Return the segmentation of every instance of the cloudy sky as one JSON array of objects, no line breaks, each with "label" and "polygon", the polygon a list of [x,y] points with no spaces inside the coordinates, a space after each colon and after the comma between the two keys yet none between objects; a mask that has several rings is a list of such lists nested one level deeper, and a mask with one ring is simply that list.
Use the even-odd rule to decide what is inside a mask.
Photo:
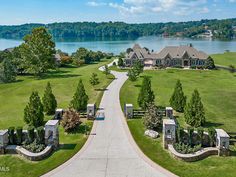
[{"label": "cloudy sky", "polygon": [[11,24],[36,23],[67,22],[84,21],[93,21],[97,22],[106,21],[122,21],[130,23],[155,22],[182,21],[205,19],[211,19],[236,18],[236,0],[93,0],[89,1],[81,0],[0,0],[0,25]]}]

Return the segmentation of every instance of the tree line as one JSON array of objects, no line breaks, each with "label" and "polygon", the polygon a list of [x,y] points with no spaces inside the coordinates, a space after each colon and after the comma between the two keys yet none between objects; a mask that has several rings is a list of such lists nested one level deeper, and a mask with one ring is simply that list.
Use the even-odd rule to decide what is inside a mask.
[{"label": "tree line", "polygon": [[230,39],[234,37],[235,33],[233,29],[236,24],[236,18],[231,19],[217,20],[218,19],[183,22],[154,23],[129,24],[122,22],[104,22],[100,23],[90,22],[59,23],[43,24],[27,24],[15,26],[0,26],[0,38],[21,38],[26,35],[30,33],[33,28],[42,27],[47,28],[51,35],[55,38],[105,38],[103,37],[112,38],[116,37],[125,38],[134,38],[142,36],[155,35],[163,35],[174,36],[176,35],[184,37],[193,37],[204,32],[208,29],[216,32],[213,34],[215,38],[219,38]]}]

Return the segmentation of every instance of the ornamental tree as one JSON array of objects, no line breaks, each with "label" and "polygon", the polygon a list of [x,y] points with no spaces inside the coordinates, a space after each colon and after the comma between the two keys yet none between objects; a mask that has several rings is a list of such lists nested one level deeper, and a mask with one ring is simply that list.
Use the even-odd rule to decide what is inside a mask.
[{"label": "ornamental tree", "polygon": [[135,71],[132,69],[131,68],[128,72],[128,74],[129,80],[134,81],[138,80],[137,79],[137,77]]},{"label": "ornamental tree", "polygon": [[106,74],[106,76],[110,74],[110,71],[108,65],[105,65],[104,68],[104,74]]},{"label": "ornamental tree", "polygon": [[80,118],[79,114],[76,110],[72,109],[68,109],[70,110],[65,111],[64,115],[63,113],[63,117],[61,123],[61,124],[65,131],[65,132],[69,132],[75,129],[80,123]]},{"label": "ornamental tree", "polygon": [[140,92],[138,98],[138,103],[141,108],[145,110],[146,110],[148,104],[150,103],[154,103],[155,97],[154,93],[151,88],[151,81],[149,77],[145,76],[143,80]]},{"label": "ornamental tree", "polygon": [[205,65],[206,69],[215,69],[215,66],[214,61],[211,57],[207,59]]},{"label": "ornamental tree", "polygon": [[134,62],[133,66],[132,70],[133,69],[136,74],[136,76],[138,76],[143,72],[144,66],[141,62],[142,61],[138,60]]},{"label": "ornamental tree", "polygon": [[51,115],[55,113],[55,109],[57,108],[57,102],[55,97],[53,93],[52,94],[52,90],[51,87],[50,82],[48,82],[45,90],[44,95],[42,99],[44,109],[44,113],[45,111],[47,115]]},{"label": "ornamental tree", "polygon": [[143,122],[146,128],[149,129],[156,129],[161,125],[162,121],[162,117],[158,110],[157,105],[156,107],[154,103],[150,103],[147,105],[147,109],[145,114],[143,118]]},{"label": "ornamental tree", "polygon": [[184,94],[180,80],[178,80],[175,87],[174,91],[170,99],[170,104],[172,108],[179,112],[184,112],[184,108],[186,104],[186,100],[187,98]]},{"label": "ornamental tree", "polygon": [[203,125],[205,122],[205,113],[203,105],[201,101],[201,99],[198,91],[196,90],[193,91],[192,97],[188,104],[186,106],[184,112],[185,122],[190,125],[194,127],[198,127]]},{"label": "ornamental tree", "polygon": [[38,127],[43,125],[44,117],[43,110],[43,106],[41,102],[40,98],[37,91],[33,91],[31,95],[29,101],[29,102],[26,106],[24,110],[24,119],[25,123],[26,123],[31,126]]},{"label": "ornamental tree", "polygon": [[94,86],[95,85],[99,84],[99,79],[97,74],[96,73],[92,73],[92,74],[90,78],[90,84]]},{"label": "ornamental tree", "polygon": [[4,60],[0,65],[0,82],[8,83],[10,82],[14,82],[16,79],[16,69],[15,67],[9,59],[4,59]]},{"label": "ornamental tree", "polygon": [[124,66],[124,62],[122,58],[119,58],[118,61],[118,65],[119,67],[123,67]]},{"label": "ornamental tree", "polygon": [[78,111],[82,111],[86,109],[88,101],[88,97],[85,90],[82,80],[80,79],[75,93],[71,102],[70,103],[70,107]]}]

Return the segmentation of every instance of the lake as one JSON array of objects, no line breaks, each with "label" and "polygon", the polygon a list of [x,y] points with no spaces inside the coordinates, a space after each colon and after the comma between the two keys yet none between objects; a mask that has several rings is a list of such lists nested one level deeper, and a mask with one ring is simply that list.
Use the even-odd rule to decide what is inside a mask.
[{"label": "lake", "polygon": [[[236,51],[236,40],[229,41],[225,41],[206,39],[199,39],[177,38],[165,38],[153,36],[146,37],[141,37],[137,39],[121,40],[79,40],[81,41],[75,40],[70,40],[64,41],[60,40],[56,40],[56,48],[68,53],[72,53],[76,51],[80,47],[84,47],[96,51],[98,50],[106,52],[111,52],[115,54],[119,54],[120,52],[124,52],[127,48],[132,47],[135,43],[139,43],[141,46],[149,48],[151,50],[159,51],[166,46],[171,45],[186,45],[192,43],[194,47],[205,52],[209,54],[219,53],[223,53],[225,50]],[[0,39],[0,50],[3,50],[7,48],[14,47],[20,45],[22,41],[20,40],[4,39]]]}]

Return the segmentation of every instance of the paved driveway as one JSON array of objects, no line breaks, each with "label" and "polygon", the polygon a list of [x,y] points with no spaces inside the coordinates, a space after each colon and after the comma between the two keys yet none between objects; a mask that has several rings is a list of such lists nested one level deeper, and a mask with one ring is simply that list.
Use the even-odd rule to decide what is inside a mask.
[{"label": "paved driveway", "polygon": [[119,95],[120,88],[127,79],[126,73],[112,72],[115,75],[116,79],[110,84],[105,92],[101,102],[100,107],[104,108],[106,117],[105,120],[99,121],[95,121],[90,137],[82,149],[71,159],[64,164],[44,176],[67,177],[137,177],[155,177],[174,176],[174,175],[155,164],[147,158],[142,153],[134,142],[129,131],[123,114],[120,106]]}]

